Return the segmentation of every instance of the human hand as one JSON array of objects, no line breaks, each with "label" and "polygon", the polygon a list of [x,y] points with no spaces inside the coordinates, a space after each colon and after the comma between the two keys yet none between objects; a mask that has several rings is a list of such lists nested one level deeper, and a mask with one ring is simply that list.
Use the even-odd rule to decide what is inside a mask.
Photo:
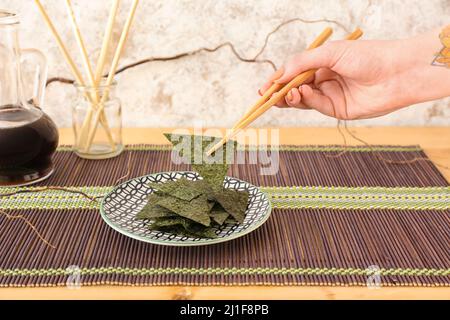
[{"label": "human hand", "polygon": [[271,86],[273,82],[285,84],[302,72],[312,69],[318,69],[315,75],[303,85],[290,91],[283,101],[278,104],[279,107],[293,107],[303,109],[315,109],[326,115],[342,119],[361,119],[381,116],[411,104],[443,97],[450,94],[448,85],[443,86],[443,82],[450,80],[450,71],[444,68],[431,67],[433,56],[440,48],[438,32],[432,32],[416,38],[404,40],[382,41],[373,40],[369,41],[360,40],[356,41],[335,41],[327,43],[316,49],[303,52],[295,56],[283,67],[279,69],[259,91],[261,95]]}]

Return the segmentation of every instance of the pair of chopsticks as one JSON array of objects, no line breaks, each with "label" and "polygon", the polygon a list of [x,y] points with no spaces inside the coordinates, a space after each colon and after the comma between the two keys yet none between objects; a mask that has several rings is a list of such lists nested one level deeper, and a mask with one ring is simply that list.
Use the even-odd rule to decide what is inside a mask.
[{"label": "pair of chopsticks", "polygon": [[[222,138],[218,143],[208,150],[206,154],[209,156],[217,150],[229,140],[235,137],[240,131],[244,129],[264,113],[286,96],[291,89],[298,87],[314,75],[317,69],[313,69],[302,73],[297,76],[286,85],[274,83],[264,94],[245,114],[234,126],[231,131]],[[314,41],[308,48],[310,50],[320,46],[331,36],[333,32],[331,28],[326,28]],[[356,40],[362,36],[363,32],[359,28],[347,36],[345,40]]]}]

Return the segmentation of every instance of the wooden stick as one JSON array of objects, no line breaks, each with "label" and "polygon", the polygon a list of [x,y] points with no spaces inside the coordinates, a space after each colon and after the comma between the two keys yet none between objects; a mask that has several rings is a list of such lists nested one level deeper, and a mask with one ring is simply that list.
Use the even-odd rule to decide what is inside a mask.
[{"label": "wooden stick", "polygon": [[75,64],[63,42],[57,31],[39,0],[34,0],[44,20],[54,37],[58,45],[58,46],[75,78],[76,82],[80,84],[80,85],[84,85],[84,82],[82,78],[81,74]]},{"label": "wooden stick", "polygon": [[71,0],[65,0],[66,7],[68,14],[77,43],[81,52],[82,60],[91,86],[94,86],[95,83],[92,68],[90,63],[85,45],[79,28],[77,23],[73,9],[71,4]]},{"label": "wooden stick", "polygon": [[[106,61],[106,57],[111,40],[112,36],[112,32],[114,25],[115,20],[120,2],[119,0],[113,0],[104,35],[103,39],[100,53],[96,67],[94,78],[95,80],[95,86],[97,87],[100,85],[103,74],[104,66]],[[92,110],[90,109],[87,115],[82,127],[82,131],[86,138],[85,141],[87,144],[90,130],[90,124],[92,120]],[[104,117],[104,112],[102,111],[101,117]]]},{"label": "wooden stick", "polygon": [[[272,95],[274,93],[281,89],[283,85],[277,83],[273,83],[272,85],[256,103],[255,103],[233,127],[232,130],[238,127],[248,116],[254,112],[269,99]],[[331,28],[327,27],[310,45],[307,49],[308,50],[314,49],[321,45],[332,35],[333,31]]]},{"label": "wooden stick", "polygon": [[[56,41],[59,48],[78,84],[85,87],[85,83],[80,72],[77,67],[63,42],[55,27],[51,21],[45,9],[39,0],[34,0],[45,22],[50,30]],[[91,100],[91,104],[93,102],[90,96],[86,97]]]},{"label": "wooden stick", "polygon": [[106,57],[111,40],[113,27],[120,2],[120,0],[113,0],[112,6],[110,12],[107,23],[101,49],[96,67],[95,74],[95,83],[98,85],[102,79],[104,67],[106,61]]},{"label": "wooden stick", "polygon": [[[244,120],[235,128],[228,134],[218,143],[211,148],[206,154],[209,156],[218,149],[225,143],[230,139],[234,138],[241,130],[245,128],[282,99],[286,96],[287,93],[293,88],[298,87],[302,84],[308,79],[316,73],[317,69],[313,69],[302,73],[297,76],[286,85],[282,89],[276,93],[272,95],[270,99]],[[348,40],[356,40],[362,36],[362,31],[359,28],[345,38]]]},{"label": "wooden stick", "polygon": [[[99,95],[97,89],[98,84],[96,82],[90,61],[89,60],[86,48],[72,7],[71,0],[65,0],[67,10],[71,23],[76,40],[81,52],[82,60],[88,77],[89,83],[93,90],[93,94],[89,93],[94,101],[88,111],[82,125],[80,132],[79,138],[77,144],[83,149],[83,144],[87,142],[87,136],[92,117],[92,109],[97,109],[97,105],[99,102]],[[108,122],[104,113],[102,111],[101,120],[102,125],[105,129],[106,136],[114,152],[116,146],[110,130]]]},{"label": "wooden stick", "polygon": [[[254,114],[270,99],[272,95],[284,86],[281,84],[274,83],[264,94],[246,113],[233,127],[230,134],[234,136],[233,133],[239,131],[239,128],[246,123],[247,119],[253,114]],[[333,31],[331,28],[327,27],[310,45],[307,50],[313,49],[321,45],[332,35]],[[207,153],[207,155],[210,155],[219,148],[230,139],[230,135],[225,135],[220,142],[213,146]]]},{"label": "wooden stick", "polygon": [[108,76],[106,81],[106,85],[111,85],[114,79],[115,73],[117,69],[119,61],[131,27],[139,0],[133,0],[133,2],[129,13],[120,37],[110,68]]},{"label": "wooden stick", "polygon": [[[116,70],[126,41],[131,27],[139,0],[134,0],[129,13],[120,37],[119,42],[116,49],[106,81],[106,86],[109,86],[113,82]],[[105,103],[100,103],[100,108],[96,112],[94,119],[94,124],[88,136],[88,142],[87,147],[90,148],[93,139],[96,131],[100,113],[103,112],[104,104]],[[105,93],[102,98],[102,102],[106,99],[108,93]]]}]

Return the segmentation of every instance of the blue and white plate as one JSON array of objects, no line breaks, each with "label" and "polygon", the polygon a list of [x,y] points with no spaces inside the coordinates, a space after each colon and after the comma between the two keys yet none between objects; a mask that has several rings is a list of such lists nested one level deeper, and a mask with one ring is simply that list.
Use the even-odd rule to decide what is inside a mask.
[{"label": "blue and white plate", "polygon": [[243,223],[227,224],[222,226],[216,230],[217,238],[211,239],[184,236],[160,231],[149,230],[148,225],[149,221],[135,219],[136,214],[146,205],[148,196],[154,190],[147,185],[151,182],[163,182],[176,180],[183,177],[190,180],[196,180],[200,179],[197,173],[179,171],[177,172],[165,172],[152,174],[145,176],[132,179],[119,185],[104,197],[101,203],[100,210],[102,217],[112,228],[125,235],[135,239],[155,244],[177,246],[194,246],[214,244],[227,241],[238,238],[251,232],[258,228],[269,218],[271,211],[271,206],[268,197],[258,187],[254,186],[247,182],[231,177],[226,177],[224,183],[225,188],[240,190],[245,190],[249,192],[249,202],[245,218]]}]

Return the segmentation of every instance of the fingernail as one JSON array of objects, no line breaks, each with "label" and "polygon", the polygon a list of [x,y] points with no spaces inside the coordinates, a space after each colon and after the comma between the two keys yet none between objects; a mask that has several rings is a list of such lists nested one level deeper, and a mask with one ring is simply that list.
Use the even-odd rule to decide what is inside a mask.
[{"label": "fingernail", "polygon": [[304,94],[309,95],[312,91],[310,87],[307,85],[303,85],[301,88],[302,92],[301,90],[302,94]]},{"label": "fingernail", "polygon": [[292,94],[290,90],[287,95],[288,100],[292,100]]}]

